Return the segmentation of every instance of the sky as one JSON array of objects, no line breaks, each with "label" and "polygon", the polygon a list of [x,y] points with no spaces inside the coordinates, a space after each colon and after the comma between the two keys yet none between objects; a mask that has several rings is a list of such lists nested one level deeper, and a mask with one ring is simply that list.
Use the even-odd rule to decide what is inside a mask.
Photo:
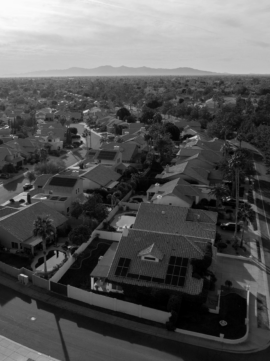
[{"label": "sky", "polygon": [[6,0],[1,4],[0,19],[0,76],[23,73],[40,70],[63,69],[73,67],[94,68],[102,65],[165,68],[190,67],[202,70],[240,74],[247,73],[270,74],[270,0],[99,0]]}]

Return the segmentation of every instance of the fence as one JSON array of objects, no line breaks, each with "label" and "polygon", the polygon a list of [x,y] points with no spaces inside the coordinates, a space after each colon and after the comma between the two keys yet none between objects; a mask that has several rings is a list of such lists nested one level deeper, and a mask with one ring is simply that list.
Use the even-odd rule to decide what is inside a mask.
[{"label": "fence", "polygon": [[68,297],[85,303],[110,310],[127,314],[157,322],[165,324],[168,320],[170,316],[170,313],[146,307],[132,303],[101,295],[86,291],[67,285],[67,293]]},{"label": "fence", "polygon": [[49,290],[50,289],[50,285],[49,281],[43,278],[41,278],[33,274],[32,277],[32,281],[35,286]]},{"label": "fence", "polygon": [[52,281],[50,281],[50,289],[51,291],[62,295],[67,296],[67,286],[62,284],[57,283]]}]

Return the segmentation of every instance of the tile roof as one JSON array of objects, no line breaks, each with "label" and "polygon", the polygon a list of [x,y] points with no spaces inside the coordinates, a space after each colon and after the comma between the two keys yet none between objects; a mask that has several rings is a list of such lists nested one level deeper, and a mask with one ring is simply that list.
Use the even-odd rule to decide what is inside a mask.
[{"label": "tile roof", "polygon": [[[204,211],[203,215],[199,209],[199,211],[190,213],[189,208],[183,207],[173,207],[169,205],[165,205],[149,203],[141,203],[137,214],[133,229],[165,233],[176,234],[193,237],[199,237],[207,239],[215,239],[216,231],[216,225],[212,218],[212,211],[208,216],[208,211]],[[194,217],[195,212],[201,217]]]},{"label": "tile roof", "polygon": [[[203,284],[203,280],[198,280],[192,277],[192,268],[188,262],[186,279],[183,287],[168,285],[170,284],[152,282],[152,278],[157,278],[165,280],[171,255],[172,256],[186,258],[190,261],[191,258],[202,259],[206,248],[206,243],[204,243],[204,249],[196,246],[196,242],[188,240],[187,238],[179,235],[165,234],[130,229],[128,235],[121,238],[113,261],[108,276],[108,280],[112,282],[123,283],[163,289],[180,290],[186,293],[195,295],[201,292]],[[151,277],[149,281],[135,279],[128,277],[115,276],[115,272],[119,262],[120,258],[126,258],[131,260],[128,271],[128,273],[144,276]],[[162,257],[159,262],[154,262],[142,260],[140,254],[148,248],[156,248]]]},{"label": "tile roof", "polygon": [[156,178],[159,179],[169,179],[176,176],[181,177],[181,175],[189,177],[196,181],[200,182],[204,184],[208,185],[209,183],[208,177],[209,171],[206,170],[201,168],[196,168],[192,167],[192,165],[187,162],[185,162],[169,167],[168,171],[164,170],[162,173],[157,175]]},{"label": "tile roof", "polygon": [[55,227],[58,227],[67,221],[67,218],[57,211],[41,202],[38,202],[25,207],[24,207],[16,212],[0,220],[0,234],[1,232],[1,228],[4,229],[15,237],[22,242],[33,236],[33,223],[35,219],[39,216],[49,215],[52,220]]},{"label": "tile roof", "polygon": [[17,209],[5,206],[0,206],[0,219],[6,216],[16,212],[19,210]]},{"label": "tile roof", "polygon": [[112,170],[112,169],[101,164],[98,164],[85,172],[82,176],[82,178],[86,178],[100,185],[101,186],[105,186],[111,182],[112,181],[117,181],[121,176],[121,175]]}]

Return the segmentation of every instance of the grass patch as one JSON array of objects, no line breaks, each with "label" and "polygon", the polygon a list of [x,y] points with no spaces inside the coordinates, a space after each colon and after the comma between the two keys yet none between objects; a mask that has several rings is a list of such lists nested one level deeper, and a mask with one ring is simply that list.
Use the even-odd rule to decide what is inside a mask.
[{"label": "grass patch", "polygon": [[267,307],[266,296],[263,295],[259,293],[257,293],[257,322],[258,328],[267,329],[269,329],[269,320],[268,316]]},{"label": "grass patch", "polygon": [[31,260],[28,258],[23,257],[10,253],[0,253],[0,261],[13,267],[19,269],[23,267],[28,269],[31,270],[32,270],[31,266],[32,260]]},{"label": "grass patch", "polygon": [[98,262],[99,257],[104,255],[113,242],[108,240],[98,239],[94,239],[91,243],[85,250],[85,251],[80,254],[78,258],[71,267],[64,275],[59,281],[59,283],[79,288],[84,289],[90,290],[90,275],[96,266]]},{"label": "grass patch", "polygon": [[[177,327],[183,329],[194,332],[220,337],[220,334],[224,334],[224,338],[229,339],[237,339],[243,337],[246,332],[245,318],[246,316],[246,300],[238,294],[231,293],[221,297],[220,304],[220,314],[212,314],[208,312],[206,308],[189,302],[186,300],[183,301],[181,307],[177,324]],[[226,320],[227,324],[226,326],[222,326],[218,323],[222,320]]]}]

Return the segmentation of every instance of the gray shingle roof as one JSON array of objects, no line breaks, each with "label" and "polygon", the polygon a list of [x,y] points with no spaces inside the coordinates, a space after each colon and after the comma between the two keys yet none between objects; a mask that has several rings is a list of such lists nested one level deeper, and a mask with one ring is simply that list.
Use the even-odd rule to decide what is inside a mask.
[{"label": "gray shingle roof", "polygon": [[106,186],[109,182],[114,181],[116,181],[122,176],[111,169],[108,167],[98,164],[98,165],[92,168],[88,171],[83,174],[82,177],[90,180],[102,186]]},{"label": "gray shingle roof", "polygon": [[[165,233],[176,234],[193,237],[198,237],[210,240],[211,239],[215,239],[216,231],[216,224],[215,224],[213,212],[198,210],[200,211],[194,210],[194,214],[189,208],[183,207],[174,207],[166,205],[157,204],[141,203],[137,215],[133,228],[134,229]],[[195,212],[201,217],[194,217]]]},{"label": "gray shingle roof", "polygon": [[[184,287],[173,286],[168,284],[142,280],[133,279],[128,277],[115,276],[115,272],[120,258],[127,258],[131,260],[128,272],[133,274],[137,274],[150,277],[159,278],[164,280],[166,276],[169,262],[171,256],[188,258],[189,260],[193,258],[202,259],[206,248],[206,242],[203,250],[197,247],[193,242],[188,240],[184,237],[179,235],[165,234],[161,234],[153,232],[140,231],[131,229],[127,237],[123,236],[120,242],[108,276],[109,281],[157,288],[166,289],[177,289],[189,294],[195,295],[200,293],[203,285],[203,281],[192,278],[192,268],[189,263]],[[143,261],[139,255],[139,253],[154,244],[159,251],[163,256],[159,262]]]}]

